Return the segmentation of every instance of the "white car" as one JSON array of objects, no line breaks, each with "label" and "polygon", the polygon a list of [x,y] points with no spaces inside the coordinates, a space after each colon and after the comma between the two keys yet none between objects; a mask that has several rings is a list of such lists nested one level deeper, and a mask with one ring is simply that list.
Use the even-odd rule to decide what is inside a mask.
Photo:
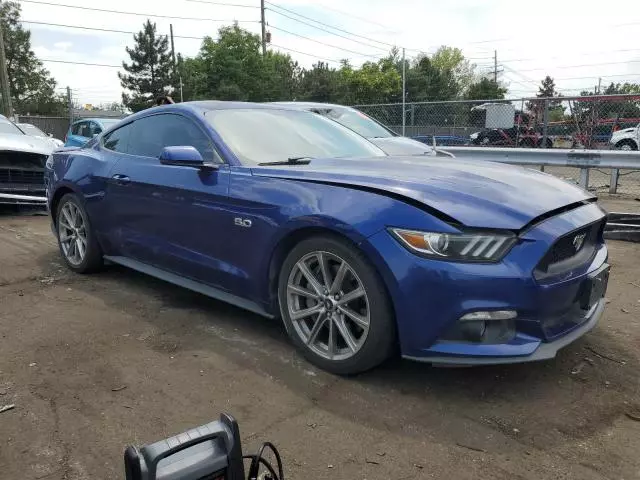
[{"label": "white car", "polygon": [[45,140],[52,144],[54,148],[60,148],[64,146],[64,142],[58,139],[54,138],[51,134],[47,135],[41,130],[33,124],[25,123],[17,123],[18,127],[26,134],[32,136]]},{"label": "white car", "polygon": [[54,149],[50,138],[41,138],[25,134],[17,125],[4,116],[0,114],[0,204],[17,204],[46,205],[46,200],[44,180],[44,172],[45,162]]},{"label": "white car", "polygon": [[640,125],[636,126],[637,127],[619,130],[613,133],[609,143],[613,146],[613,148],[620,150],[632,151],[636,151],[639,149],[640,141]]}]

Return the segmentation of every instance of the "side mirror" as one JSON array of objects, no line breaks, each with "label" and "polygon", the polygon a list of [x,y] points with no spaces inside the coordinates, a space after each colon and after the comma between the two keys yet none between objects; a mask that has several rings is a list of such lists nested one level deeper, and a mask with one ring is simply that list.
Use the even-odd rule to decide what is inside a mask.
[{"label": "side mirror", "polygon": [[48,135],[49,137],[53,137],[53,133],[48,133]]},{"label": "side mirror", "polygon": [[161,164],[168,165],[183,166],[198,167],[202,167],[205,165],[203,157],[197,149],[192,146],[168,146],[163,149],[159,158]]}]

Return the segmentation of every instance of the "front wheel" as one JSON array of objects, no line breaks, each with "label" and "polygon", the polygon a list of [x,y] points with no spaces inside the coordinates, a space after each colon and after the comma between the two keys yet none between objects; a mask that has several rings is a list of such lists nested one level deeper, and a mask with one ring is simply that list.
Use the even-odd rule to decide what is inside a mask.
[{"label": "front wheel", "polygon": [[280,273],[278,293],[281,313],[288,333],[294,343],[308,360],[323,369],[336,374],[355,374],[371,369],[386,360],[392,353],[397,343],[395,324],[388,295],[378,274],[361,252],[346,242],[336,238],[322,236],[304,240],[294,248],[285,260]]},{"label": "front wheel", "polygon": [[629,140],[624,140],[619,142],[615,145],[616,149],[624,151],[632,151],[637,150],[637,146],[633,141]]},{"label": "front wheel", "polygon": [[93,231],[87,214],[77,195],[70,193],[64,195],[58,205],[56,217],[56,229],[58,242],[61,254],[69,268],[79,273],[87,273],[99,269],[103,262],[102,253]]}]

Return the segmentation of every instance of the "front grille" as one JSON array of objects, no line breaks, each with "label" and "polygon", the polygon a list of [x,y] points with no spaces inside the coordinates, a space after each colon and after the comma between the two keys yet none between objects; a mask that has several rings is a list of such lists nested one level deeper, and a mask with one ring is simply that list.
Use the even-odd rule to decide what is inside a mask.
[{"label": "front grille", "polygon": [[540,279],[552,275],[560,274],[568,271],[591,260],[602,238],[602,234],[606,220],[603,220],[574,231],[559,238],[540,261],[534,272],[535,278]]},{"label": "front grille", "polygon": [[44,171],[13,169],[9,169],[0,169],[0,183],[7,184],[39,185],[44,184]]}]

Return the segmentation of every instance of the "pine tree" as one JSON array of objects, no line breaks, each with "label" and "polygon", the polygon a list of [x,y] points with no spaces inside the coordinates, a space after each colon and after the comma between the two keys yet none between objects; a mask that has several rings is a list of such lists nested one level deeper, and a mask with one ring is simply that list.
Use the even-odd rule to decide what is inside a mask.
[{"label": "pine tree", "polygon": [[123,62],[123,67],[126,73],[118,73],[123,88],[131,93],[123,92],[122,96],[123,104],[134,112],[140,111],[153,105],[155,100],[159,96],[171,93],[173,80],[171,55],[169,49],[167,36],[158,36],[156,29],[156,24],[147,20],[140,32],[134,35],[135,44],[133,48],[126,47],[126,50],[131,60],[130,64]]},{"label": "pine tree", "polygon": [[66,111],[66,103],[60,96],[55,94],[56,83],[31,48],[31,32],[23,28],[20,22],[21,6],[15,2],[1,2],[0,7],[0,20],[4,37],[9,83],[14,110],[19,114],[60,114]]},{"label": "pine tree", "polygon": [[[541,81],[536,97],[541,98],[548,98],[561,97],[561,95],[557,92],[554,79],[548,75]],[[563,119],[565,109],[562,105],[562,100],[549,100],[549,121],[558,121]],[[527,109],[534,114],[539,121],[542,121],[544,113],[544,101],[531,101],[527,103]]]}]

